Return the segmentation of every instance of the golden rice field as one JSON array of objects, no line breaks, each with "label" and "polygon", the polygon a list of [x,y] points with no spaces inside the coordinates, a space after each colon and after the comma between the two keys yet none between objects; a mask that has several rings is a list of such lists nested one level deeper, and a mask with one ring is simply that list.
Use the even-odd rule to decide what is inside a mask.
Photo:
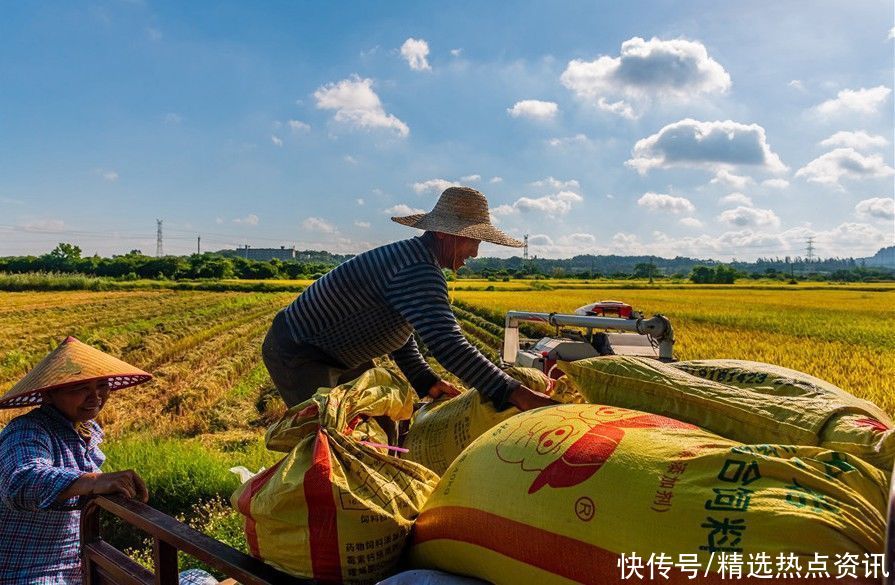
[{"label": "golden rice field", "polygon": [[[0,389],[5,390],[69,334],[151,372],[157,377],[150,383],[115,395],[101,414],[103,426],[113,435],[128,431],[148,431],[154,434],[190,436],[261,425],[277,413],[265,408],[281,409],[277,401],[263,402],[271,389],[258,350],[272,315],[295,296],[291,293],[220,293],[175,291],[77,292],[32,292],[0,294]],[[17,414],[18,410],[0,411],[0,424]]]},{"label": "golden rice field", "polygon": [[722,287],[689,287],[681,289],[608,289],[502,292],[456,291],[451,294],[459,304],[477,308],[476,313],[499,324],[505,311],[513,309],[549,312],[568,312],[595,300],[612,299],[626,301],[647,314],[662,313],[672,321],[676,336],[675,353],[679,359],[731,358],[769,362],[805,372],[824,379],[859,396],[873,401],[891,413],[895,413],[895,305],[895,291],[847,290],[754,289]]},{"label": "golden rice field", "polygon": [[[0,390],[6,390],[66,335],[73,335],[155,374],[154,382],[114,397],[102,414],[104,427],[113,435],[137,430],[172,436],[255,434],[282,409],[260,359],[260,344],[272,316],[295,297],[293,293],[265,293],[142,290],[115,292],[29,292],[0,294]],[[611,282],[585,289],[529,290],[453,290],[458,318],[467,337],[490,356],[496,358],[505,311],[512,309],[563,312],[598,299],[623,299],[648,314],[661,313],[671,318],[677,335],[676,354],[681,359],[726,357],[771,362],[820,377],[895,412],[895,289],[873,287],[800,288],[707,287],[621,288]],[[0,425],[19,411],[0,411]]]}]

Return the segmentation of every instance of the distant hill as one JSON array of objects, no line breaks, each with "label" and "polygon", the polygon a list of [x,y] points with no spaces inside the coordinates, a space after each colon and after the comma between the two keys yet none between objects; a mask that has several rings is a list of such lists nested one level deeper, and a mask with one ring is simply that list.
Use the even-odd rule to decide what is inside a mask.
[{"label": "distant hill", "polygon": [[891,246],[880,249],[874,256],[865,259],[866,266],[875,266],[889,268],[895,268],[895,246]]},{"label": "distant hill", "polygon": [[528,261],[528,265],[518,256],[506,259],[496,258],[479,258],[468,261],[467,265],[472,272],[479,273],[483,271],[515,271],[536,272],[547,275],[570,275],[599,274],[605,276],[634,273],[638,264],[653,264],[658,273],[668,275],[689,274],[695,266],[711,266],[719,264],[727,264],[742,272],[753,273],[832,273],[838,270],[850,270],[862,266],[895,270],[895,246],[880,249],[874,256],[866,258],[833,258],[808,260],[802,257],[762,258],[750,262],[738,261],[723,262],[712,259],[698,259],[686,257],[664,258],[655,256],[580,255],[567,259],[552,259],[534,258]]}]

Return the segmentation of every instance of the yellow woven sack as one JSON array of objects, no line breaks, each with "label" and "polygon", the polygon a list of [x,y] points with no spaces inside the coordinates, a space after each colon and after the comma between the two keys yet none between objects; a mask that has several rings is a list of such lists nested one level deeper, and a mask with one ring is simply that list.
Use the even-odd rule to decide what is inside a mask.
[{"label": "yellow woven sack", "polygon": [[551,389],[547,392],[550,397],[562,403],[583,404],[588,402],[577,389],[569,377],[564,375],[555,381]]},{"label": "yellow woven sack", "polygon": [[672,366],[693,375],[757,393],[784,397],[799,404],[803,399],[821,397],[827,411],[835,412],[821,429],[816,443],[831,449],[845,451],[856,455],[886,471],[891,471],[895,457],[895,424],[885,412],[871,402],[858,398],[828,382],[801,372],[762,362],[726,360],[696,360],[673,363]]},{"label": "yellow woven sack", "polygon": [[505,373],[529,388],[538,392],[548,393],[555,382],[539,369],[520,366],[514,366],[504,369]]},{"label": "yellow woven sack", "polygon": [[[463,395],[449,399],[444,399],[424,404],[413,416],[408,433],[401,445],[409,451],[401,457],[419,463],[440,474],[444,471],[469,443],[495,425],[520,412],[515,406],[498,412],[490,401],[477,392],[464,389]],[[514,366],[504,370],[506,374],[533,390],[546,393],[552,385],[552,380],[538,369]]]},{"label": "yellow woven sack", "polygon": [[809,394],[796,398],[745,388],[738,388],[692,375],[672,365],[646,358],[626,356],[605,356],[570,362],[561,362],[562,369],[589,403],[612,405],[661,414],[694,424],[728,438],[748,443],[787,443],[801,445],[817,445],[820,431],[834,414],[848,412],[849,408],[843,404],[831,404],[826,396]]},{"label": "yellow woven sack", "polygon": [[438,481],[438,476],[422,466],[388,455],[387,447],[376,444],[386,434],[371,418],[384,415],[396,421],[410,417],[416,396],[406,383],[386,370],[375,367],[352,382],[315,394],[311,399],[290,409],[267,433],[267,442],[270,449],[289,451],[279,463],[243,484],[231,497],[232,506],[245,516],[245,534],[251,554],[292,574],[326,582],[373,583],[389,574],[397,563],[413,521]]},{"label": "yellow woven sack", "polygon": [[498,412],[490,401],[476,390],[465,390],[460,396],[436,401],[424,404],[413,416],[409,430],[402,444],[408,451],[400,456],[404,459],[416,462],[439,474],[443,473],[457,456],[477,437],[499,423],[521,412],[514,407]]},{"label": "yellow woven sack", "polygon": [[[801,566],[798,582],[833,582],[808,572],[815,553],[828,556],[827,570],[835,576],[834,555],[862,555],[883,553],[888,485],[884,473],[853,456],[819,448],[782,445],[743,445],[674,419],[615,407],[567,404],[528,411],[507,420],[473,442],[449,467],[415,523],[409,559],[412,567],[444,570],[502,584],[535,583],[624,583],[622,554],[639,556],[643,573],[647,558],[664,559],[668,578],[654,577],[656,583],[726,583],[732,578],[721,570],[721,555],[739,555],[740,564],[770,557],[770,581],[758,565],[755,577],[732,580],[747,583],[783,582],[776,572],[779,555],[792,555],[794,565],[787,572]],[[680,563],[698,566],[695,582]],[[861,578],[834,582],[879,582]]]}]

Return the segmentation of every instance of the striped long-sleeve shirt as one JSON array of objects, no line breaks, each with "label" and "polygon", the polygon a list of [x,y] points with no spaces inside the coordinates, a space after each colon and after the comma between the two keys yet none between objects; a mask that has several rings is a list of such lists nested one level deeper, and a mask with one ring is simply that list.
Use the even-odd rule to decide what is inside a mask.
[{"label": "striped long-sleeve shirt", "polygon": [[494,365],[466,340],[451,310],[446,281],[432,249],[429,234],[382,246],[360,254],[331,271],[315,282],[284,310],[290,337],[296,343],[313,345],[350,369],[375,357],[390,354],[421,396],[439,379],[418,351],[412,332],[416,330],[437,361],[469,386],[475,388],[501,408],[505,406],[508,394],[520,385]]}]

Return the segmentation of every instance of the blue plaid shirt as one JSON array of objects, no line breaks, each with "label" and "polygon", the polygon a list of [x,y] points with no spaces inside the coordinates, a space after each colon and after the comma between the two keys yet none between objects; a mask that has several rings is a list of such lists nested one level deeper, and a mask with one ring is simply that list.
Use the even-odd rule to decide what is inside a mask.
[{"label": "blue plaid shirt", "polygon": [[105,458],[98,446],[104,436],[100,427],[94,420],[89,423],[90,439],[85,441],[75,430],[72,423],[53,406],[43,405],[11,421],[0,433],[0,585],[32,584],[47,585],[81,583],[79,548],[79,522],[78,497],[60,503],[54,502],[60,494],[85,472],[98,472]]}]

